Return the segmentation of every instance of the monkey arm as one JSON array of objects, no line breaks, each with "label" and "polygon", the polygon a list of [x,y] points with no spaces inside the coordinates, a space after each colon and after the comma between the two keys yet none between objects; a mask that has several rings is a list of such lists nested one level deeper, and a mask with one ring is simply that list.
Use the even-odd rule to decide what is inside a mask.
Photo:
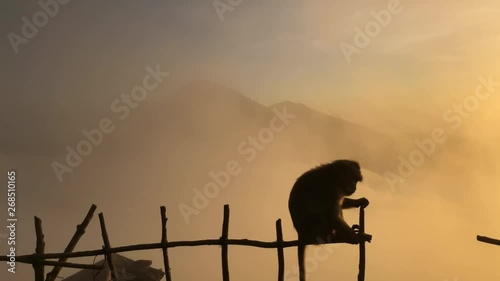
[{"label": "monkey arm", "polygon": [[357,201],[355,199],[345,198],[344,199],[342,203],[342,209],[354,208],[357,207]]},{"label": "monkey arm", "polygon": [[365,207],[369,205],[369,201],[365,198],[364,197],[362,198],[356,199],[344,198],[343,202],[342,203],[342,209],[352,208]]}]

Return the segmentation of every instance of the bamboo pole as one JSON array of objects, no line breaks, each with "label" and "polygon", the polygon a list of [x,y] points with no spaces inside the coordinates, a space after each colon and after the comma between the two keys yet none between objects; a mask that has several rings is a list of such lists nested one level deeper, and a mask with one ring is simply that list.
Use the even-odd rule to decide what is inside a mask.
[{"label": "bamboo pole", "polygon": [[282,244],[283,242],[283,235],[282,230],[281,219],[278,219],[276,222],[277,243],[278,263],[278,281],[284,281],[284,252]]},{"label": "bamboo pole", "polygon": [[[42,227],[42,220],[39,218],[35,216],[34,219],[36,238],[36,248],[35,250],[36,254],[44,254],[45,245],[43,232]],[[35,281],[43,281],[44,279],[44,265],[38,261],[32,264],[35,274]]]},{"label": "bamboo pole", "polygon": [[220,238],[220,242],[222,246],[221,256],[222,260],[222,267],[223,281],[228,281],[230,280],[229,275],[228,254],[228,241],[229,219],[229,205],[225,204],[224,207],[223,220],[222,235]]},{"label": "bamboo pole", "polygon": [[[365,265],[366,261],[365,254],[366,254],[365,243],[366,243],[363,238],[362,240],[359,244],[359,266],[358,281],[364,281],[365,277]],[[362,234],[361,235],[365,233],[365,222],[364,211],[364,207],[360,206],[359,221],[359,234]]]},{"label": "bamboo pole", "polygon": [[[86,229],[92,218],[97,207],[96,205],[92,204],[87,214],[82,223],[78,225],[74,234],[63,253],[71,253],[74,249],[82,236],[85,232]],[[47,274],[46,281],[54,281],[60,272],[62,268],[61,266],[55,266],[50,273]],[[67,261],[67,258],[59,258],[59,263],[63,263]],[[68,265],[63,267],[69,267]]]},{"label": "bamboo pole", "polygon": [[160,209],[161,213],[162,227],[162,235],[161,242],[163,247],[162,247],[164,263],[166,280],[168,281],[172,281],[171,275],[171,271],[169,263],[168,252],[166,245],[167,247],[167,221],[168,219],[166,215],[166,207],[161,205]]},{"label": "bamboo pole", "polygon": [[481,236],[477,235],[477,239],[478,241],[486,243],[500,246],[500,240],[491,238],[485,236]]},{"label": "bamboo pole", "polygon": [[111,280],[113,281],[117,281],[116,273],[115,270],[112,258],[111,247],[105,224],[103,213],[99,213],[99,217],[101,229],[104,245],[104,251],[111,275]]}]

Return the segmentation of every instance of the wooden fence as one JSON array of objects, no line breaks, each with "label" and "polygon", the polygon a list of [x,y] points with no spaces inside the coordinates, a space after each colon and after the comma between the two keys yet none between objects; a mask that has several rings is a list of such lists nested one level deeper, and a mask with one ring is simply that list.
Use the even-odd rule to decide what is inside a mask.
[{"label": "wooden fence", "polygon": [[476,238],[478,241],[486,243],[495,245],[500,246],[500,241],[499,239],[495,239],[484,236],[477,235],[477,238]]},{"label": "wooden fence", "polygon": [[[16,262],[32,264],[35,275],[35,281],[54,281],[63,267],[71,268],[100,270],[104,267],[91,264],[82,264],[66,262],[70,258],[104,255],[111,273],[112,280],[117,281],[117,276],[111,255],[115,253],[155,249],[162,249],[166,281],[172,281],[171,270],[169,263],[168,249],[176,247],[217,245],[221,246],[222,272],[222,281],[230,281],[229,273],[228,250],[228,245],[239,245],[263,248],[276,248],[278,259],[278,281],[284,281],[285,273],[284,248],[299,246],[299,241],[283,241],[281,219],[276,220],[276,231],[277,241],[268,242],[245,239],[230,239],[228,234],[229,230],[229,205],[224,205],[224,211],[221,238],[213,239],[189,241],[177,241],[169,242],[167,238],[167,221],[166,210],[164,206],[160,207],[162,229],[160,242],[116,247],[112,247],[109,239],[103,213],[99,214],[100,226],[104,245],[102,249],[76,252],[73,251],[86,229],[92,218],[97,207],[92,205],[82,223],[78,225],[75,233],[63,253],[45,253],[45,245],[41,219],[35,216],[36,247],[35,254],[16,256]],[[365,276],[365,242],[360,242],[359,247],[359,266],[358,281],[363,281]],[[359,216],[359,231],[362,235],[365,229],[364,216],[364,209],[361,206]],[[52,270],[44,276],[45,266],[53,266]],[[0,261],[9,261],[9,257],[0,255]],[[339,240],[335,240],[327,244],[345,243]],[[50,259],[59,259],[54,262]],[[297,263],[296,258],[293,263]]]}]

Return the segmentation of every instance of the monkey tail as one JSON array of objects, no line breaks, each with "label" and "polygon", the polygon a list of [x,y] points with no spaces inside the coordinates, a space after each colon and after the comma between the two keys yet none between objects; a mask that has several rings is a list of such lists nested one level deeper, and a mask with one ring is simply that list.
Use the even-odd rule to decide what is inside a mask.
[{"label": "monkey tail", "polygon": [[305,268],[305,250],[306,246],[304,245],[298,245],[298,256],[299,274],[299,281],[304,281],[306,280],[305,273],[306,275]]}]

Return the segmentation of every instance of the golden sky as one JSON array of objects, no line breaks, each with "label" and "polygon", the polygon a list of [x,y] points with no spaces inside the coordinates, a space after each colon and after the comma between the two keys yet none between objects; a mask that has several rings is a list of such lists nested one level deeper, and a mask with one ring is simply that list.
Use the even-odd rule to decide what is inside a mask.
[{"label": "golden sky", "polygon": [[[500,248],[475,241],[476,234],[499,237],[498,200],[500,200],[500,86],[491,86],[490,94],[462,116],[455,109],[474,98],[480,85],[482,94],[487,88],[481,81],[485,79],[500,83],[500,1],[245,1],[225,12],[221,18],[211,1],[70,1],[16,53],[8,34],[22,35],[23,19],[41,10],[37,3],[11,2],[0,3],[0,12],[5,20],[0,28],[5,37],[0,45],[4,89],[1,94],[0,127],[7,132],[0,137],[0,165],[3,171],[15,167],[20,171],[20,251],[30,253],[34,249],[32,215],[42,216],[46,232],[47,247],[52,253],[62,249],[90,204],[95,203],[106,214],[113,246],[159,240],[159,218],[157,217],[159,205],[168,205],[172,241],[219,237],[223,203],[231,203],[231,237],[274,241],[274,220],[283,218],[285,240],[296,239],[286,207],[289,190],[296,176],[323,159],[281,162],[279,165],[269,165],[275,159],[286,158],[292,141],[277,138],[278,152],[264,152],[224,193],[187,226],[176,206],[191,199],[191,189],[207,181],[203,163],[225,163],[228,159],[218,154],[212,158],[210,152],[236,147],[229,139],[230,131],[211,147],[195,137],[175,144],[179,151],[204,155],[199,162],[179,154],[161,158],[165,143],[172,145],[161,129],[192,113],[173,117],[160,110],[159,116],[140,109],[112,137],[116,144],[97,148],[86,164],[74,171],[64,183],[57,183],[50,166],[54,159],[61,159],[66,144],[74,144],[73,137],[109,112],[109,103],[141,82],[145,66],[158,64],[171,74],[147,103],[150,108],[165,101],[171,90],[193,79],[216,81],[265,105],[290,100],[392,136],[395,143],[404,148],[400,152],[405,158],[415,148],[414,141],[429,137],[435,128],[442,128],[450,138],[397,192],[379,191],[386,184],[383,176],[365,168],[367,181],[359,186],[358,196],[367,196],[372,202],[367,210],[367,231],[375,236],[367,247],[367,280],[454,281],[499,279]],[[171,250],[174,280],[220,280],[219,247]],[[275,279],[275,250],[230,248],[231,274],[234,280]],[[326,261],[321,262],[308,281],[354,279],[357,273],[357,249],[348,245],[331,246],[334,251]],[[356,43],[358,31],[376,25],[374,15],[391,14],[363,47]],[[78,250],[101,248],[101,239],[97,223],[90,226]],[[5,265],[0,266],[0,280],[25,281],[33,276],[31,266],[20,266],[20,274],[6,276]],[[160,252],[130,254],[133,258],[153,259],[155,268],[163,267]],[[295,249],[286,250],[287,271],[295,264]],[[348,44],[357,51],[347,58],[340,46]],[[134,138],[137,128],[153,128],[143,137]],[[350,224],[357,222],[356,210],[345,215]],[[172,172],[168,168],[188,167],[199,170]],[[224,117],[224,112],[212,112],[206,119]],[[156,123],[164,113],[172,119]],[[258,187],[273,186],[264,192]]]}]

